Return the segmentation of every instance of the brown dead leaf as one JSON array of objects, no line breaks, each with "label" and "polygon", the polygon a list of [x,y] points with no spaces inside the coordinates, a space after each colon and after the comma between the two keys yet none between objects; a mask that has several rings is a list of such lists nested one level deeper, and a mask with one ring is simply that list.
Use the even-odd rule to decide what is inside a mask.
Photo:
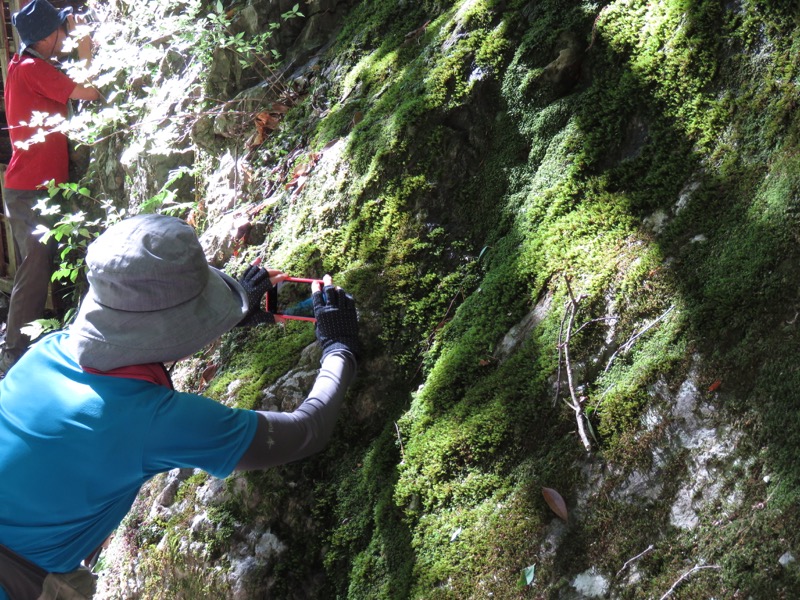
[{"label": "brown dead leaf", "polygon": [[241,165],[242,179],[242,184],[247,185],[253,180],[254,174],[253,170],[247,163]]},{"label": "brown dead leaf", "polygon": [[542,491],[545,501],[553,512],[564,521],[568,521],[568,513],[566,504],[561,495],[555,489],[543,487]]},{"label": "brown dead leaf", "polygon": [[271,108],[269,112],[273,113],[284,114],[289,111],[291,107],[285,104],[276,102],[271,105]]},{"label": "brown dead leaf", "polygon": [[307,163],[303,163],[296,166],[295,167],[292,174],[294,178],[301,176],[308,175],[311,171],[314,165],[309,162]]},{"label": "brown dead leaf", "polygon": [[256,119],[260,122],[266,127],[273,129],[276,129],[278,126],[281,118],[279,113],[270,111],[258,113]]},{"label": "brown dead leaf", "polygon": [[251,219],[259,213],[267,206],[267,202],[262,202],[257,204],[249,206],[246,211],[247,216]]},{"label": "brown dead leaf", "polygon": [[215,363],[211,363],[206,366],[201,375],[200,382],[198,391],[204,390],[215,376],[218,370],[219,365]]},{"label": "brown dead leaf", "polygon": [[321,153],[309,153],[307,161],[297,165],[295,167],[292,174],[293,179],[310,174],[313,169],[316,165],[321,157]]},{"label": "brown dead leaf", "polygon": [[267,137],[267,134],[257,131],[248,139],[247,144],[248,149],[252,150],[258,147],[263,144]]},{"label": "brown dead leaf", "polygon": [[295,188],[295,193],[299,193],[305,185],[306,181],[308,177],[304,175],[300,175],[295,177],[291,180],[285,185],[285,189]]},{"label": "brown dead leaf", "polygon": [[201,198],[194,208],[190,210],[186,220],[188,224],[194,227],[197,227],[199,222],[204,218],[206,210],[205,207],[204,202]]},{"label": "brown dead leaf", "polygon": [[248,244],[249,235],[252,229],[252,223],[246,218],[237,220],[234,224],[235,230],[233,236],[233,255],[238,256],[241,249]]},{"label": "brown dead leaf", "polygon": [[214,377],[218,371],[219,365],[215,363],[210,363],[204,370],[201,375],[201,379],[207,382],[211,381]]},{"label": "brown dead leaf", "polygon": [[241,239],[246,238],[252,228],[252,224],[249,220],[245,219],[238,219],[234,224],[235,229],[234,239],[238,240]]},{"label": "brown dead leaf", "polygon": [[256,126],[258,130],[267,132],[276,130],[279,126],[280,122],[280,116],[269,112],[262,112],[257,114],[255,118]]},{"label": "brown dead leaf", "polygon": [[266,140],[269,135],[279,127],[281,118],[281,114],[275,114],[265,111],[257,114],[254,118],[256,132],[252,139],[248,144],[251,149],[259,146]]}]

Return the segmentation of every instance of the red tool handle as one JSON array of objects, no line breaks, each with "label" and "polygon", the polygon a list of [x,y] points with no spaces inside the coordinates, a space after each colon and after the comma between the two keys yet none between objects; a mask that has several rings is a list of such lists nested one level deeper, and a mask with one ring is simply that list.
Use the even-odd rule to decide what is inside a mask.
[{"label": "red tool handle", "polygon": [[311,322],[316,323],[316,319],[313,317],[299,316],[291,315],[287,315],[280,313],[272,313],[274,318],[276,322],[284,322],[288,320],[295,320]]},{"label": "red tool handle", "polygon": [[323,281],[319,279],[308,278],[292,277],[290,276],[283,279],[282,281],[288,282],[307,283],[312,284],[318,282],[324,285]]}]

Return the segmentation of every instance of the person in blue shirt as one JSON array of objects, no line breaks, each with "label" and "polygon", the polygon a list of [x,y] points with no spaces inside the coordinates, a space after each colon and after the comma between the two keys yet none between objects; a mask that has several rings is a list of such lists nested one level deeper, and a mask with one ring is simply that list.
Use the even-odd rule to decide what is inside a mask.
[{"label": "person in blue shirt", "polygon": [[353,298],[332,284],[330,277],[312,287],[317,340],[322,349],[321,368],[307,399],[292,413],[233,409],[203,396],[174,390],[164,364],[189,356],[234,327],[274,322],[272,315],[261,308],[261,299],[286,276],[279,271],[250,266],[239,281],[209,266],[193,228],[179,219],[162,215],[139,215],[112,226],[90,245],[86,257],[89,287],[73,324],[66,330],[50,334],[37,343],[0,380],[0,556],[0,600],[92,598],[95,578],[82,564],[116,528],[130,508],[141,486],[155,475],[176,468],[199,468],[221,479],[236,470],[262,469],[304,458],[322,449],[330,439],[345,393],[355,374],[358,348],[357,316]]}]

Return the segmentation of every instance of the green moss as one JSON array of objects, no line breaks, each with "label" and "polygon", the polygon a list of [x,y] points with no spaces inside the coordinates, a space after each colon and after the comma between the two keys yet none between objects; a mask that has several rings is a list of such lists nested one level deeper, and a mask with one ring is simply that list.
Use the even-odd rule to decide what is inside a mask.
[{"label": "green moss", "polygon": [[[675,307],[665,318],[636,340],[635,350],[629,354],[621,348],[621,352],[609,358],[610,369],[596,379],[596,391],[587,405],[589,412],[598,414],[600,418],[599,432],[606,437],[605,443],[612,445],[619,434],[636,428],[643,409],[652,401],[647,388],[660,377],[668,377],[673,369],[681,365],[687,354],[686,340],[681,337],[685,324],[685,317],[681,317],[681,307]],[[656,321],[654,319],[647,323],[642,323],[635,335]],[[660,314],[667,314],[669,308]]]},{"label": "green moss", "polygon": [[328,541],[329,547],[325,557],[325,565],[334,580],[336,588],[347,594],[351,598],[391,598],[406,597],[412,580],[410,571],[413,560],[408,529],[392,499],[392,490],[396,481],[395,466],[399,459],[394,427],[385,429],[364,456],[355,463],[351,461],[338,464],[339,484],[333,495],[330,490],[323,494],[324,503],[330,503],[336,522]]},{"label": "green moss", "polygon": [[[219,372],[204,393],[212,397],[224,396],[231,382],[238,381],[235,396],[235,401],[238,408],[252,409],[261,408],[262,390],[297,363],[300,351],[314,341],[314,328],[307,323],[301,322],[290,322],[284,325],[272,326],[262,326],[229,334],[227,344],[241,343],[244,337],[249,352],[237,352],[231,355],[224,371]],[[226,355],[231,350],[223,349],[222,354]]]},{"label": "green moss", "polygon": [[178,502],[192,496],[198,487],[202,486],[208,479],[209,475],[204,472],[196,472],[181,482],[177,492],[175,501]]}]

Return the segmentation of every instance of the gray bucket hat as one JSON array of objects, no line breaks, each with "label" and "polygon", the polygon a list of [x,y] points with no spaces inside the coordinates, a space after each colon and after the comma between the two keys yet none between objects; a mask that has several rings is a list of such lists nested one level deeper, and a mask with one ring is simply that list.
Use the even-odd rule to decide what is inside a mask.
[{"label": "gray bucket hat", "polygon": [[196,352],[239,323],[248,312],[247,294],[234,279],[207,264],[203,250],[192,227],[180,219],[163,215],[149,214],[126,219],[111,227],[90,244],[86,258],[90,288],[70,329],[79,365],[105,371],[124,366],[178,360]]}]

